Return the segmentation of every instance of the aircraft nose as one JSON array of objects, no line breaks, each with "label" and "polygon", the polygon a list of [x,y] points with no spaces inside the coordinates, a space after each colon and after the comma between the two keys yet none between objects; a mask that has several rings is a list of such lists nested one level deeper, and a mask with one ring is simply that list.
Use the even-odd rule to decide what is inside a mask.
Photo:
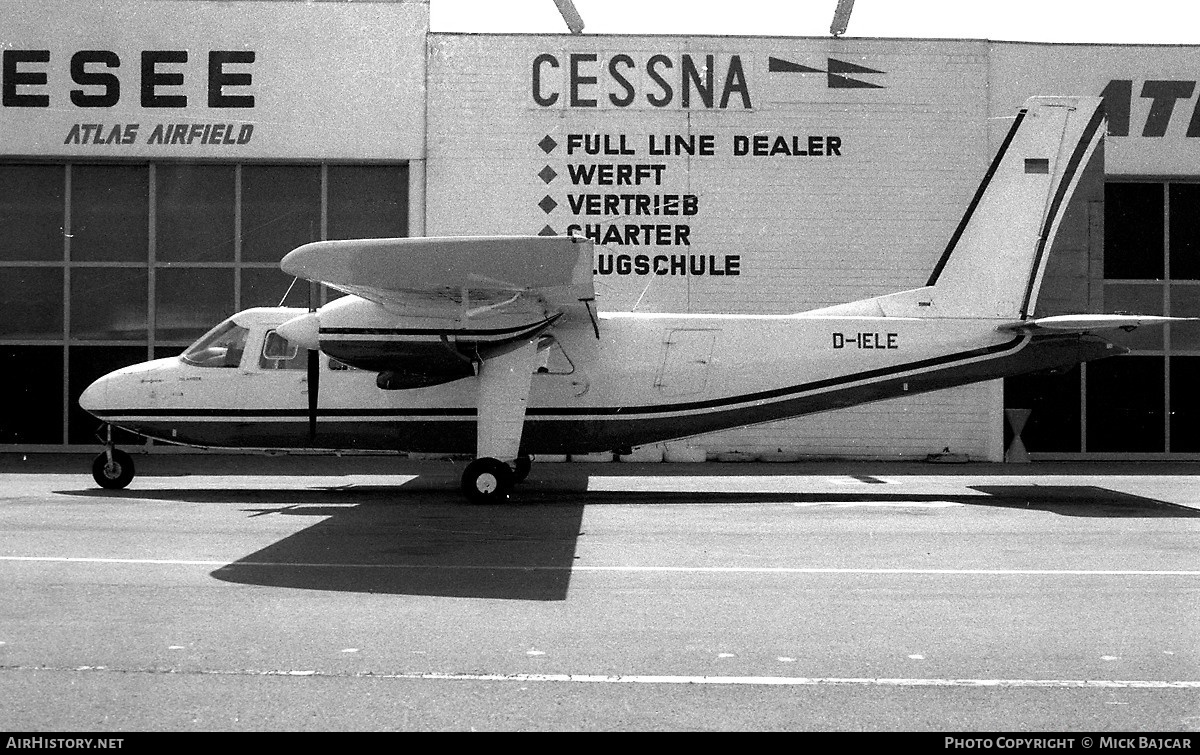
[{"label": "aircraft nose", "polygon": [[95,415],[101,412],[127,409],[137,406],[144,406],[146,402],[154,400],[154,387],[169,376],[169,371],[176,362],[176,358],[167,358],[129,366],[110,373],[96,380],[85,389],[78,399],[79,406],[86,411]]},{"label": "aircraft nose", "polygon": [[104,410],[108,405],[108,396],[111,383],[111,375],[106,375],[93,382],[83,392],[78,399],[79,407],[90,413]]},{"label": "aircraft nose", "polygon": [[310,312],[291,319],[278,326],[277,333],[289,341],[306,349],[313,350],[319,349],[319,315]]}]

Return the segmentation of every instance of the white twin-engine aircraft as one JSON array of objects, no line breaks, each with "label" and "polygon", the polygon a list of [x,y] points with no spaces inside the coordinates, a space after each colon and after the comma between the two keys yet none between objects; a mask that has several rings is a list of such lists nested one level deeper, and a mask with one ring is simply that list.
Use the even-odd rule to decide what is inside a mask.
[{"label": "white twin-engine aircraft", "polygon": [[621,449],[1012,375],[1069,366],[1123,352],[1092,331],[1164,322],[1166,317],[1122,315],[1031,317],[1052,242],[1084,165],[1104,135],[1104,121],[1099,98],[1036,97],[1024,104],[925,287],[797,314],[775,315],[604,313],[594,309],[592,242],[558,237],[469,237],[322,241],[301,246],[282,259],[284,272],[351,294],[316,309],[256,308],[234,314],[178,356],[123,368],[96,381],[81,396],[79,405],[109,425],[106,447],[93,464],[94,477],[103,488],[122,488],[134,477],[131,458],[111,445],[113,425],[156,440],[193,446],[272,449],[391,450],[476,455],[461,477],[463,494],[474,502],[502,501],[530,471],[530,454],[572,454]]}]

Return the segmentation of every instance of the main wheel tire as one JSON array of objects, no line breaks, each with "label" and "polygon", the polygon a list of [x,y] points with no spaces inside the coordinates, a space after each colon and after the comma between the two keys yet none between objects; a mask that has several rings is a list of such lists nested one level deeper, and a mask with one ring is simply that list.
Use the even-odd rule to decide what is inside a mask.
[{"label": "main wheel tire", "polygon": [[111,463],[107,452],[99,454],[93,461],[92,470],[93,477],[100,486],[106,489],[123,489],[131,482],[135,474],[135,470],[133,461],[129,454],[118,449],[113,449]]},{"label": "main wheel tire", "polygon": [[507,500],[514,482],[513,472],[508,465],[494,458],[480,458],[470,463],[464,472],[462,479],[462,492],[470,502],[479,504],[498,503]]},{"label": "main wheel tire", "polygon": [[524,482],[530,473],[532,465],[531,457],[527,456],[519,456],[513,463],[513,481],[518,484]]}]

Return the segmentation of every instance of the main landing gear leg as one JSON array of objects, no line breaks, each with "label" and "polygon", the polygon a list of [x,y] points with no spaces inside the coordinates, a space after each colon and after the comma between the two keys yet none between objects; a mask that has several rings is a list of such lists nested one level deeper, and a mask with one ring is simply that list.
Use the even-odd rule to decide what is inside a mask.
[{"label": "main landing gear leg", "polygon": [[105,450],[94,459],[92,466],[93,477],[100,486],[106,489],[123,489],[130,483],[135,475],[135,470],[133,460],[129,454],[115,447],[112,437],[112,425],[105,425],[106,434],[102,437],[98,436],[104,445]]},{"label": "main landing gear leg", "polygon": [[529,456],[519,454],[524,420],[536,358],[536,339],[512,345],[509,350],[486,357],[478,367],[478,404],[476,459],[467,466],[462,478],[462,492],[471,503],[499,503],[507,500],[514,485],[528,475],[530,464]]}]

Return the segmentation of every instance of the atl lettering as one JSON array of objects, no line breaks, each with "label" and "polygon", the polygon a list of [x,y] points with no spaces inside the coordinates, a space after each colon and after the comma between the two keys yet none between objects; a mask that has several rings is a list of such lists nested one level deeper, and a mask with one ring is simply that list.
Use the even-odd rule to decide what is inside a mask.
[{"label": "atl lettering", "polygon": [[[1144,137],[1164,137],[1178,101],[1191,99],[1196,88],[1196,80],[1148,80],[1143,82],[1139,92],[1139,98],[1151,100],[1149,112],[1140,134]],[[1101,92],[1108,121],[1108,136],[1123,137],[1130,135],[1130,116],[1134,87],[1134,80],[1111,80]],[[1200,98],[1192,109],[1186,132],[1186,137],[1200,137]]]}]

